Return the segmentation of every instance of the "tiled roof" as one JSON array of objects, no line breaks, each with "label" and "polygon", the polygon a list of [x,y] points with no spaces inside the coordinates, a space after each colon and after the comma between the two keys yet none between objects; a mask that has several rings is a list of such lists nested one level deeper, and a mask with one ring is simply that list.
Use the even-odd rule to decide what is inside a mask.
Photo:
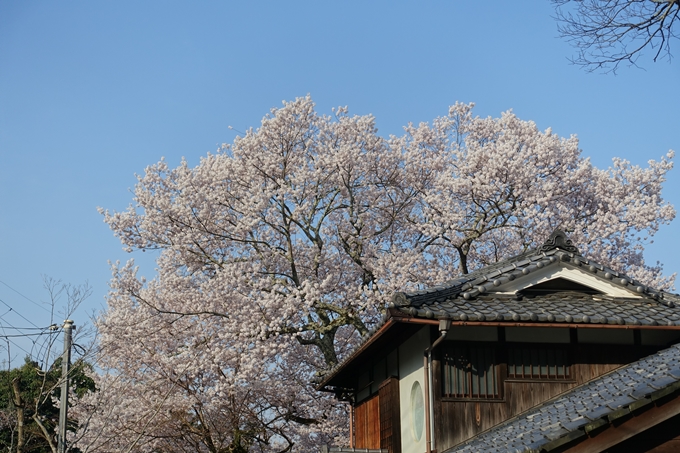
[{"label": "tiled roof", "polygon": [[[438,286],[411,293],[395,293],[391,305],[410,316],[429,318],[449,318],[455,321],[508,321],[617,324],[624,325],[680,325],[680,297],[651,288],[631,277],[583,257],[560,230],[556,230],[543,246],[460,277]],[[539,270],[559,267],[576,268],[627,291],[631,297],[612,297],[603,295],[566,292],[529,298],[522,295],[494,294],[495,288]]]},{"label": "tiled roof", "polygon": [[[394,294],[390,306],[410,317],[433,319],[442,318],[466,322],[523,322],[604,325],[604,324],[642,326],[680,326],[680,296],[653,289],[633,278],[583,257],[562,231],[556,230],[542,246],[464,275],[440,285],[420,291]],[[551,266],[561,266],[580,269],[630,292],[629,298],[568,291],[531,297],[494,294],[494,288],[521,277]],[[386,322],[385,317],[361,341],[353,353],[318,377],[319,389],[331,377],[357,356],[361,349]]]},{"label": "tiled roof", "polygon": [[476,452],[507,453],[548,451],[566,442],[583,436],[592,429],[596,428],[643,407],[659,398],[680,390],[680,345],[675,345],[669,348],[618,369],[578,387],[504,422],[464,443],[446,451],[445,453],[471,453]]},{"label": "tiled roof", "polygon": [[550,323],[636,325],[649,326],[680,326],[680,309],[672,302],[661,303],[651,298],[634,299],[618,298],[574,292],[560,292],[560,293],[520,298],[485,296],[469,300],[459,297],[444,298],[414,307],[402,307],[401,311],[412,316],[424,318],[448,318],[454,321],[521,322],[546,322]]}]

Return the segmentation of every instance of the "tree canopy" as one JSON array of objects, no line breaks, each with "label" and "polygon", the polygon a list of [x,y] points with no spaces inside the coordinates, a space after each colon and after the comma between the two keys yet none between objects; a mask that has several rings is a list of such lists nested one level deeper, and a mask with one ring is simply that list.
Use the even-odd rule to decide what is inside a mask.
[{"label": "tree canopy", "polygon": [[661,197],[661,186],[672,165],[672,152],[642,168],[617,158],[610,169],[600,170],[581,154],[576,137],[562,138],[506,111],[498,118],[476,118],[472,104],[454,104],[446,115],[428,123],[406,126],[402,136],[379,137],[373,116],[352,116],[346,107],[334,110],[332,115],[319,115],[309,95],[271,110],[258,129],[251,129],[192,168],[185,162],[173,169],[163,160],[148,167],[138,179],[133,204],[124,212],[101,211],[106,221],[127,250],[158,250],[157,274],[148,280],[138,275],[134,262],[114,265],[107,311],[100,319],[101,366],[108,371],[97,378],[101,392],[86,407],[93,410],[88,432],[80,447],[85,451],[302,451],[345,432],[343,408],[330,396],[317,393],[310,383],[316,374],[338,363],[380,317],[393,291],[433,285],[538,244],[557,226],[570,230],[572,238],[591,258],[659,287],[671,287],[674,278],[663,276],[661,267],[644,264],[643,248],[660,226],[672,220],[676,211]]},{"label": "tree canopy", "polygon": [[[46,453],[56,451],[59,414],[59,403],[61,395],[61,358],[57,359],[48,369],[44,370],[33,360],[26,358],[24,364],[18,368],[0,371],[0,450],[23,453]],[[89,392],[95,392],[94,380],[88,375],[92,368],[82,360],[78,360],[72,366],[69,373],[70,383],[74,398],[79,399]],[[69,418],[66,429],[74,434],[79,425],[77,419]]]}]

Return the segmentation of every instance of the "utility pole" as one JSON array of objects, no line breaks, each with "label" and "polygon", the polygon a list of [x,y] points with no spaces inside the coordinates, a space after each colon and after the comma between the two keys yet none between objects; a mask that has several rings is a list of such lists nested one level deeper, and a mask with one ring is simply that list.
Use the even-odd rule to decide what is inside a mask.
[{"label": "utility pole", "polygon": [[69,380],[69,371],[71,356],[71,351],[72,331],[75,327],[72,320],[64,320],[64,348],[62,358],[62,378],[60,404],[60,409],[58,433],[58,453],[66,453],[66,433],[68,402]]}]

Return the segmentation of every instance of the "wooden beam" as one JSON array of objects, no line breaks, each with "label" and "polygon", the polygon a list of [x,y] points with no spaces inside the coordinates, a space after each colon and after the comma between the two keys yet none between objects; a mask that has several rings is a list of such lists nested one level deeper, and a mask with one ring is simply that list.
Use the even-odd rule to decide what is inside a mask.
[{"label": "wooden beam", "polygon": [[349,358],[342,362],[342,366],[324,378],[316,387],[317,390],[324,391],[329,382],[343,370],[346,365],[359,356],[382,336],[394,324],[394,319],[390,318],[364,343],[359,348],[352,352]]}]

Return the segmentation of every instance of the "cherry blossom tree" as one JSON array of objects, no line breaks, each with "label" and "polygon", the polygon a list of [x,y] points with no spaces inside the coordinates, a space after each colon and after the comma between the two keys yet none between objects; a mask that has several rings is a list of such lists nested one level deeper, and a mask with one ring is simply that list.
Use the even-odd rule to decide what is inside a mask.
[{"label": "cherry blossom tree", "polygon": [[102,211],[105,219],[127,250],[158,250],[157,273],[150,281],[138,275],[133,262],[114,265],[107,311],[99,320],[100,358],[99,394],[76,409],[89,415],[87,432],[78,445],[83,451],[305,451],[346,432],[344,408],[329,396],[316,392],[311,383],[315,374],[335,365],[382,314],[392,292],[437,283],[538,244],[557,226],[572,230],[574,240],[596,259],[656,285],[673,285],[658,266],[646,266],[642,254],[646,241],[676,213],[661,197],[661,186],[672,163],[672,152],[644,169],[616,159],[611,169],[599,170],[581,156],[576,137],[562,138],[506,111],[500,118],[475,118],[472,105],[457,104],[430,124],[408,125],[403,136],[379,137],[373,116],[351,116],[345,107],[329,115],[317,115],[312,100],[305,96],[271,111],[260,124],[191,168],[185,162],[173,169],[163,160],[147,168],[136,185],[134,202],[125,212]]},{"label": "cherry blossom tree", "polygon": [[[508,111],[499,118],[474,118],[471,105],[456,104],[450,108],[448,117],[436,119],[433,125],[410,126],[403,137],[392,140],[392,146],[404,151],[408,168],[425,177],[415,176],[426,184],[419,191],[416,227],[423,235],[414,249],[438,257],[437,267],[446,273],[438,278],[444,280],[455,272],[467,273],[471,262],[474,269],[537,245],[556,227],[566,229],[584,252],[595,259],[636,276],[662,289],[672,286],[673,279],[663,277],[659,266],[645,266],[643,256],[643,247],[663,224],[670,222],[675,216],[675,209],[661,198],[661,186],[672,165],[673,151],[657,162],[649,160],[647,168],[641,168],[621,159],[614,159],[612,168],[601,170],[594,167],[589,160],[581,157],[576,137],[560,138],[549,130],[541,133],[534,123],[521,120]],[[424,267],[418,275],[429,272]]]}]

